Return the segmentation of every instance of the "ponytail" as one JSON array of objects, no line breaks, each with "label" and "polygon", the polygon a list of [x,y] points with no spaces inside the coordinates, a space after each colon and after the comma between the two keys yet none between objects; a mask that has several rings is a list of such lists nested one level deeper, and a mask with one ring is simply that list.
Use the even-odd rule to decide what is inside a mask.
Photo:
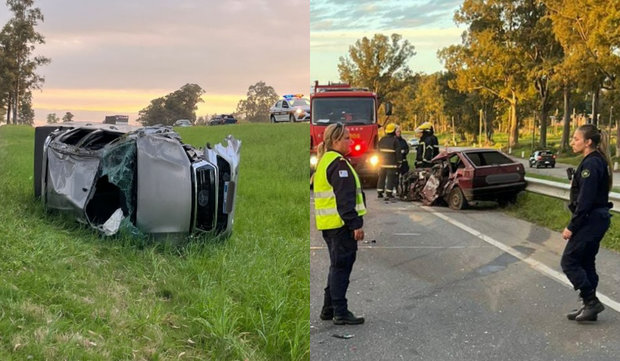
[{"label": "ponytail", "polygon": [[328,151],[333,150],[333,142],[342,139],[345,134],[345,128],[342,123],[338,122],[338,123],[331,124],[325,129],[324,134],[324,141],[319,144],[317,148],[317,158],[320,162],[321,157]]},{"label": "ponytail", "polygon": [[318,145],[317,150],[317,158],[320,162],[320,160],[324,154],[325,154],[326,150],[325,142],[322,142]]},{"label": "ponytail", "polygon": [[581,132],[585,140],[591,139],[592,145],[595,151],[599,152],[603,157],[607,164],[609,191],[611,191],[613,184],[613,176],[610,152],[609,149],[609,136],[606,132],[599,129],[592,124],[587,124],[580,126],[577,130]]}]

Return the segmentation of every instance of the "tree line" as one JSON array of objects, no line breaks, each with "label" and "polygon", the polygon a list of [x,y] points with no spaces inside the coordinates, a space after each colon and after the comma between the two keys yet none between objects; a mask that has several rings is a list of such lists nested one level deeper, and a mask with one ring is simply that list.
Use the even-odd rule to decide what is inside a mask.
[{"label": "tree line", "polygon": [[[347,56],[341,57],[338,68],[341,81],[370,88],[377,92],[382,102],[389,101],[395,105],[394,115],[400,123],[411,126],[430,120],[444,130],[453,127],[463,138],[467,133],[477,139],[481,121],[487,140],[491,141],[495,129],[509,133],[509,147],[519,143],[519,131],[525,130],[526,119],[531,117],[534,130],[539,127],[539,146],[546,147],[547,126],[552,114],[554,119],[563,118],[561,149],[567,150],[573,113],[580,114],[593,124],[606,127],[613,118],[613,105],[618,103],[619,96],[617,76],[620,70],[620,3],[616,0],[465,0],[453,17],[457,24],[466,26],[461,43],[439,50],[438,55],[446,70],[432,74],[414,73],[407,64],[415,54],[415,47],[398,34],[387,35],[375,34],[371,39],[364,37],[350,47]],[[610,116],[604,122],[601,113]]]},{"label": "tree line", "polygon": [[45,79],[36,73],[37,67],[50,63],[50,59],[43,56],[34,56],[33,52],[37,45],[44,44],[44,37],[34,29],[44,18],[40,10],[34,6],[34,0],[7,0],[6,4],[13,17],[0,29],[0,111],[0,121],[5,121],[9,124],[32,124],[34,120],[34,112],[32,106],[32,91],[40,88]]},{"label": "tree line", "polygon": [[[201,97],[206,91],[196,84],[186,84],[179,89],[160,98],[153,99],[147,107],[139,111],[139,118],[136,120],[144,125],[173,125],[176,120],[181,119],[186,119],[197,125],[205,125],[208,121],[205,116],[196,117],[197,103],[205,102]],[[249,86],[245,99],[239,100],[235,112],[230,112],[238,119],[249,122],[269,122],[269,108],[280,98],[273,88],[262,81]]]}]

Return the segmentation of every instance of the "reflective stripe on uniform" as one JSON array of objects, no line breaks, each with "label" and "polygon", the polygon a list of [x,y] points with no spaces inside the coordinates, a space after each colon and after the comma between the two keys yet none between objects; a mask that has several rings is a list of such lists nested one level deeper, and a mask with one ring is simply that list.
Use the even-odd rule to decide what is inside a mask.
[{"label": "reflective stripe on uniform", "polygon": [[314,179],[315,199],[314,198],[315,209],[316,225],[319,230],[334,229],[342,227],[345,224],[337,210],[337,206],[336,197],[332,187],[327,180],[327,169],[332,162],[339,159],[345,160],[355,180],[356,190],[356,194],[355,198],[356,204],[355,209],[359,216],[366,214],[366,209],[363,200],[363,195],[359,178],[352,165],[338,153],[331,151],[327,151],[319,161]]}]

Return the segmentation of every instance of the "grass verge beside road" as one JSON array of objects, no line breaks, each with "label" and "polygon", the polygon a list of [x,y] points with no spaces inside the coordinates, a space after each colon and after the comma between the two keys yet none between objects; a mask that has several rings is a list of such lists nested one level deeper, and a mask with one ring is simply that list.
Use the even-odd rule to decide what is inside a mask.
[{"label": "grass verge beside road", "polygon": [[195,238],[182,245],[125,237],[104,238],[94,231],[60,215],[45,213],[41,204],[33,198],[33,127],[3,126],[0,130],[0,352],[3,360],[49,359],[100,360],[309,360],[309,250],[308,129],[308,124],[241,124],[220,127],[195,127],[178,129],[185,142],[199,146],[221,142],[229,132],[242,141],[240,171],[233,236],[223,241]]},{"label": "grass verge beside road", "polygon": [[[567,207],[567,202],[563,200],[530,192],[523,192],[519,196],[516,204],[509,206],[504,209],[507,213],[515,217],[520,218],[547,228],[560,232],[567,226],[571,216],[570,212]],[[608,249],[620,252],[620,224],[616,221],[618,214],[612,212],[611,225],[602,242],[602,246]]]}]

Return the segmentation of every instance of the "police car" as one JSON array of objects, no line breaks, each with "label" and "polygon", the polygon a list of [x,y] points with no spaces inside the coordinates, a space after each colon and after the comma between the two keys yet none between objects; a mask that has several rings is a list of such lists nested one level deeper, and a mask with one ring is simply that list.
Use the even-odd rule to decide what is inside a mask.
[{"label": "police car", "polygon": [[270,109],[270,120],[272,123],[281,122],[289,122],[310,121],[310,104],[308,98],[303,98],[303,94],[290,94],[283,96],[283,99],[277,101]]}]

